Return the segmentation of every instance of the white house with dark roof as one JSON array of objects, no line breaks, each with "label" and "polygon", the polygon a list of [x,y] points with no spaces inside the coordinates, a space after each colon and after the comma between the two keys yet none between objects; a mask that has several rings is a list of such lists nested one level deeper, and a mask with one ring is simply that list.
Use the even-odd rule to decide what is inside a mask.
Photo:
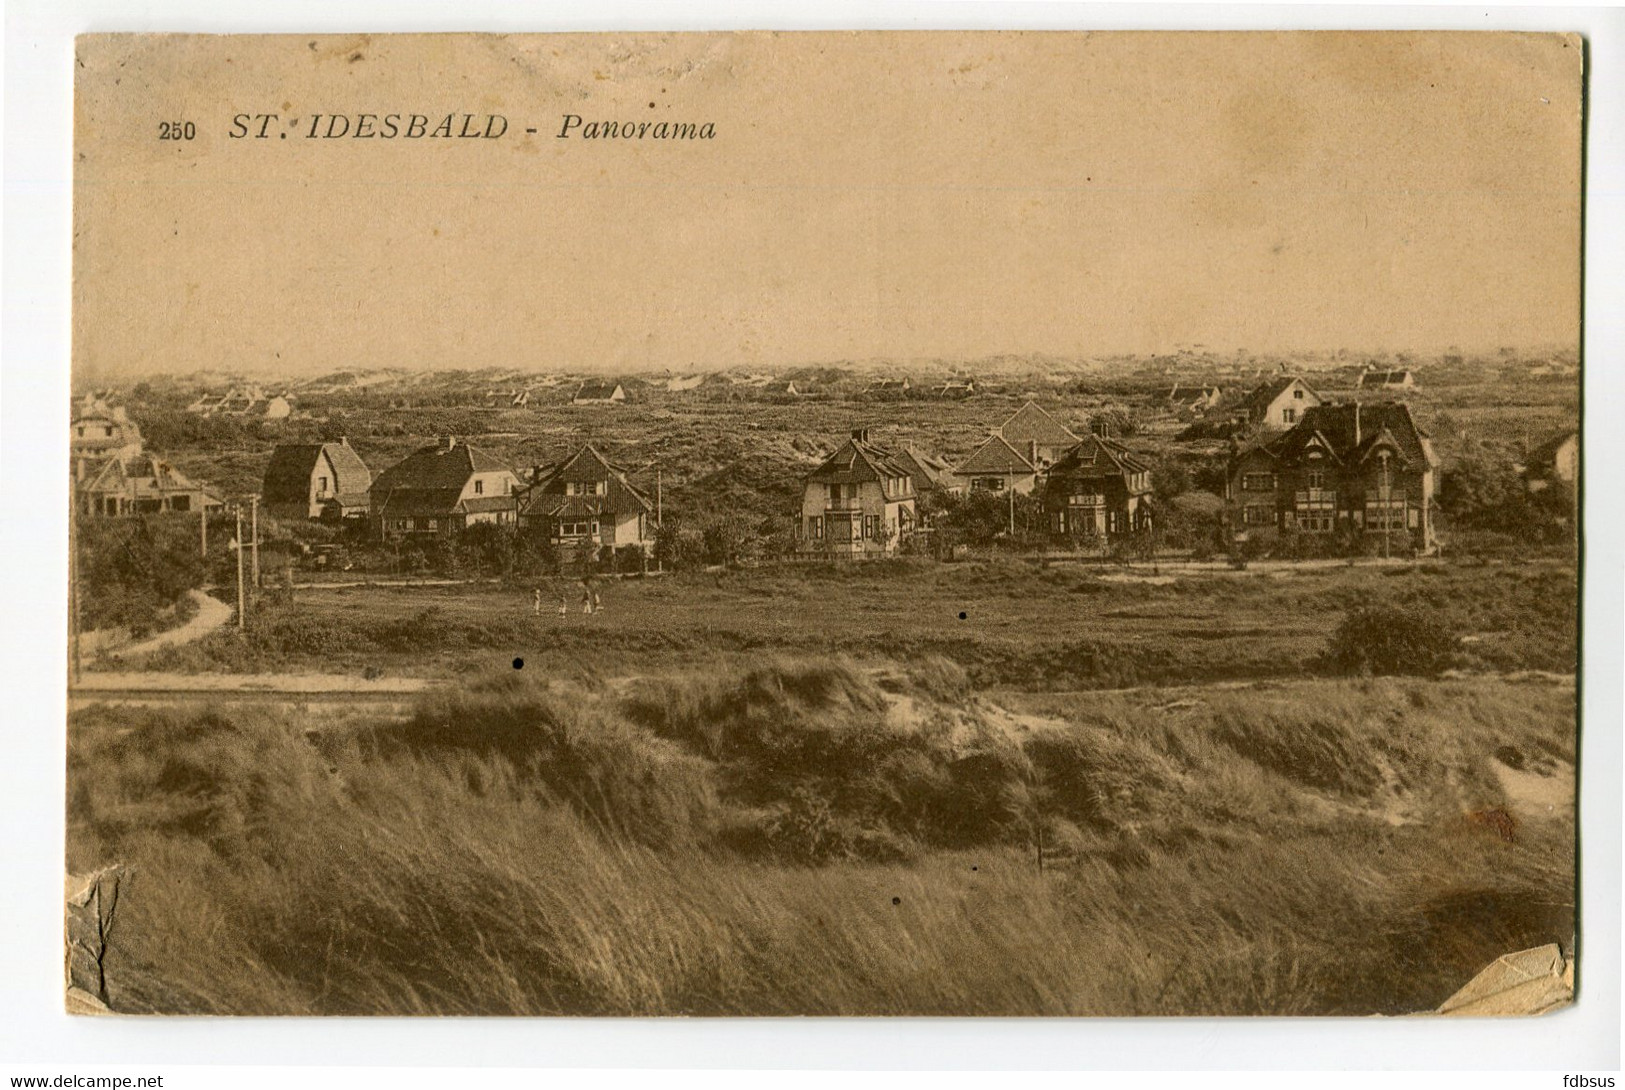
[{"label": "white house with dark roof", "polygon": [[1186,412],[1196,415],[1201,415],[1219,406],[1223,396],[1221,388],[1216,386],[1197,384],[1176,384],[1171,387],[1157,392],[1156,398],[1164,403],[1175,412]]},{"label": "white house with dark roof", "polygon": [[276,517],[292,519],[339,519],[364,517],[369,511],[372,474],[345,437],[336,441],[316,444],[281,444],[274,449],[263,480],[262,497],[268,513]]},{"label": "white house with dark roof", "polygon": [[205,416],[219,415],[255,417],[271,420],[287,419],[292,413],[292,404],[286,395],[278,394],[267,395],[258,386],[235,387],[224,394],[202,394],[188,406],[186,411]]},{"label": "white house with dark roof", "polygon": [[803,504],[798,527],[798,548],[805,553],[845,556],[882,555],[893,552],[914,532],[916,524],[916,492],[909,469],[890,452],[870,442],[867,428],[855,429],[847,441],[804,479]]},{"label": "white house with dark roof", "polygon": [[1265,430],[1276,431],[1290,429],[1300,422],[1309,410],[1323,404],[1323,399],[1301,379],[1293,376],[1280,376],[1252,390],[1240,404],[1239,410],[1249,424]]},{"label": "white house with dark roof", "polygon": [[500,460],[453,437],[446,437],[420,449],[378,475],[368,493],[372,515],[383,535],[454,534],[477,523],[513,525],[516,521],[519,480],[513,471]]},{"label": "white house with dark roof", "polygon": [[1389,369],[1371,368],[1360,374],[1359,389],[1365,392],[1376,390],[1397,392],[1413,388],[1417,385],[1413,372],[1407,369]]},{"label": "white house with dark roof", "polygon": [[518,518],[522,527],[544,533],[554,545],[582,548],[640,546],[653,547],[657,522],[655,506],[644,492],[632,485],[624,468],[610,461],[589,443],[555,464],[537,467],[519,499]]}]

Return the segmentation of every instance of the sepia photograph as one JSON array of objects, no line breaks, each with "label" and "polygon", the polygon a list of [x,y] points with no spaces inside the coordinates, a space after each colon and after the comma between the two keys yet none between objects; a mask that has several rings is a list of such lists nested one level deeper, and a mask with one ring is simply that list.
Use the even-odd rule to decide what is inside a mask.
[{"label": "sepia photograph", "polygon": [[1578,925],[1584,41],[1578,34],[1450,31],[860,32],[81,35],[74,44],[71,403],[39,407],[69,419],[64,1000],[74,1015],[651,1016],[1542,1016],[1583,1000],[1586,957]]}]

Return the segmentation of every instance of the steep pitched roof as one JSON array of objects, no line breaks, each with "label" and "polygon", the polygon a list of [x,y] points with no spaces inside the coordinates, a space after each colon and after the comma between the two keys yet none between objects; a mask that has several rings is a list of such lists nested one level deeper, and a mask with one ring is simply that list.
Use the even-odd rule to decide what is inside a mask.
[{"label": "steep pitched roof", "polygon": [[1034,402],[1029,401],[1001,425],[998,434],[1011,444],[1035,442],[1041,446],[1052,447],[1064,447],[1077,443],[1080,438]]},{"label": "steep pitched roof", "polygon": [[1352,403],[1313,406],[1306,410],[1300,422],[1290,430],[1264,444],[1269,453],[1281,458],[1295,458],[1315,443],[1322,443],[1333,456],[1344,462],[1358,461],[1384,442],[1392,443],[1406,460],[1415,463],[1419,468],[1437,465],[1428,434],[1415,424],[1408,406],[1401,403],[1379,402],[1370,404]]},{"label": "steep pitched roof", "polygon": [[[1259,386],[1247,394],[1238,407],[1250,417],[1257,417],[1263,415],[1274,400],[1293,385],[1303,381],[1295,376],[1279,376]],[[1314,394],[1308,383],[1303,383],[1305,389]]]},{"label": "steep pitched roof", "polygon": [[347,440],[323,444],[323,449],[333,466],[337,476],[336,487],[342,493],[367,492],[370,488],[373,477],[369,468]]},{"label": "steep pitched roof", "polygon": [[322,450],[322,444],[282,444],[274,448],[263,479],[262,497],[267,503],[302,503],[307,499],[310,477]]},{"label": "steep pitched roof", "polygon": [[624,395],[624,391],[618,382],[583,382],[574,396],[575,401],[598,401],[611,400],[618,389]]},{"label": "steep pitched roof", "polygon": [[343,497],[364,496],[372,484],[371,472],[357,453],[346,441],[315,444],[281,444],[274,449],[264,477],[262,492],[267,503],[303,503],[308,495],[309,481],[318,461],[325,455],[334,472],[333,491]]},{"label": "steep pitched roof", "polygon": [[173,492],[198,492],[210,499],[216,499],[206,487],[198,484],[182,474],[166,461],[150,453],[139,453],[124,457],[115,457],[100,469],[84,488],[86,492],[101,493],[115,492],[126,495],[158,497]]},{"label": "steep pitched roof", "polygon": [[1137,455],[1117,441],[1091,434],[1064,455],[1050,470],[1051,479],[1071,475],[1080,476],[1148,472],[1151,467]]},{"label": "steep pitched roof", "polygon": [[824,483],[851,483],[880,480],[887,476],[910,476],[908,469],[897,461],[891,453],[860,439],[850,438],[809,475],[806,480]]},{"label": "steep pitched roof", "polygon": [[[631,484],[624,468],[612,462],[589,443],[558,463],[541,468],[520,502],[521,512],[528,516],[543,516],[553,518],[611,513],[617,515],[654,512],[654,505],[642,491]],[[570,495],[567,486],[573,482],[593,482],[606,481],[605,495]]]},{"label": "steep pitched roof", "polygon": [[992,435],[955,470],[961,476],[976,474],[1015,475],[1034,474],[1036,470],[1001,434]]},{"label": "steep pitched roof", "polygon": [[953,468],[944,460],[909,447],[892,454],[892,459],[897,466],[907,471],[913,480],[915,489],[941,486],[945,478],[953,474]]},{"label": "steep pitched roof", "polygon": [[423,447],[378,475],[372,486],[372,491],[379,494],[403,490],[461,489],[475,472],[510,471],[509,467],[496,458],[460,441],[453,440],[450,448],[443,442]]}]

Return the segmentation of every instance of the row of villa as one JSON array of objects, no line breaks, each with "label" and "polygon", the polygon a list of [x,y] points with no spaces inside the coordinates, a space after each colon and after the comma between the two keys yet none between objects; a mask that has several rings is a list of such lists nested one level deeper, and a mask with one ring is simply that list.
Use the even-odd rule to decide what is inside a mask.
[{"label": "row of villa", "polygon": [[[1155,522],[1151,468],[1122,443],[1098,434],[1079,435],[1029,402],[955,469],[910,448],[894,451],[877,446],[862,428],[806,479],[798,535],[803,551],[859,555],[888,553],[921,529],[917,500],[933,489],[953,494],[1010,492],[1037,496],[1050,534],[1061,537],[1110,537],[1149,530]],[[1369,534],[1387,547],[1429,552],[1437,545],[1434,498],[1438,460],[1430,440],[1403,403],[1326,403],[1299,378],[1282,378],[1257,389],[1243,402],[1241,410],[1255,429],[1253,441],[1233,451],[1227,475],[1224,516],[1233,541],[1264,532]]]},{"label": "row of villa", "polygon": [[805,479],[797,537],[802,552],[859,555],[891,552],[923,528],[918,502],[931,491],[958,497],[974,493],[1040,495],[1051,533],[1067,536],[1123,534],[1151,527],[1151,467],[1119,442],[1094,433],[1081,437],[1030,401],[956,467],[910,447],[893,452],[872,442],[867,429],[855,429],[848,440]]},{"label": "row of villa", "polygon": [[[1047,531],[1060,538],[1111,537],[1145,531],[1156,524],[1152,469],[1143,456],[1104,434],[1077,432],[1029,401],[956,466],[912,446],[884,447],[860,427],[804,478],[795,535],[802,554],[849,556],[885,555],[929,528],[920,502],[929,495],[1011,494],[1035,497]],[[346,439],[276,447],[265,474],[261,495],[267,514],[286,519],[369,520],[383,536],[453,535],[481,523],[532,529],[560,545],[651,546],[660,505],[631,481],[629,470],[586,444],[556,463],[518,473],[500,459],[452,437],[426,445],[375,476]],[[1438,462],[1430,439],[1401,401],[1328,403],[1299,378],[1280,377],[1255,390],[1239,404],[1253,438],[1231,452],[1224,499],[1226,523],[1235,541],[1266,532],[1379,534],[1386,546],[1429,552],[1436,544],[1434,495]],[[221,500],[140,449],[139,433],[122,413],[89,403],[75,422],[75,472],[85,513],[110,515],[219,508]],[[1557,456],[1577,448],[1571,432]]]},{"label": "row of villa", "polygon": [[649,495],[631,483],[627,471],[587,444],[556,464],[534,467],[524,478],[499,459],[451,436],[416,451],[374,477],[346,439],[320,444],[289,444],[275,448],[261,492],[268,514],[289,519],[369,519],[387,537],[452,536],[474,525],[518,526],[543,532],[555,543],[616,547],[653,544],[657,510]]}]

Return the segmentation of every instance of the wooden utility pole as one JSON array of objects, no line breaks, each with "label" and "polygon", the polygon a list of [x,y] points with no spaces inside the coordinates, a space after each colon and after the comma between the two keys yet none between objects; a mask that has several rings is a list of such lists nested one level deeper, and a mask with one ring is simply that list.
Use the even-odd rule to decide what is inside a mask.
[{"label": "wooden utility pole", "polygon": [[257,590],[260,586],[260,572],[258,551],[257,512],[259,497],[256,495],[251,498],[251,528],[250,532],[251,540],[251,583]]},{"label": "wooden utility pole", "polygon": [[233,543],[236,551],[237,595],[237,625],[239,632],[245,631],[245,602],[243,548],[243,523],[240,505],[236,507],[236,535]]},{"label": "wooden utility pole", "polygon": [[200,557],[207,559],[207,501],[200,497]]},{"label": "wooden utility pole", "polygon": [[1013,475],[1007,478],[1007,486],[1009,513],[1008,519],[1009,525],[1009,532],[1013,538],[1015,531],[1014,508],[1014,500]]},{"label": "wooden utility pole", "polygon": [[1383,555],[1385,560],[1390,559],[1390,541],[1392,516],[1391,497],[1391,489],[1388,454],[1384,452],[1379,459],[1379,466],[1383,514],[1384,535],[1383,540]]}]

